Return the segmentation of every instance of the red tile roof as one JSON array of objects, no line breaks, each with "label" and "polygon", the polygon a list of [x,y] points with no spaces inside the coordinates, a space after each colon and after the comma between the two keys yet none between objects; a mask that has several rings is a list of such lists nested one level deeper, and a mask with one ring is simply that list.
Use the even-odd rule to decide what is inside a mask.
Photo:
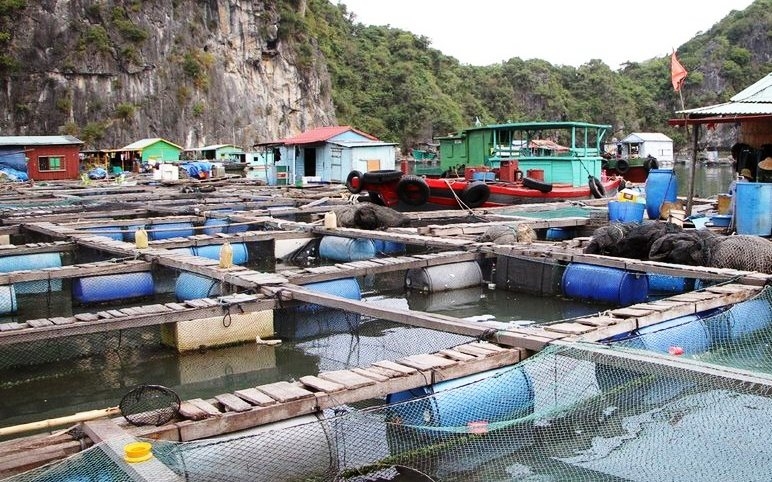
[{"label": "red tile roof", "polygon": [[350,126],[328,126],[313,129],[302,133],[296,136],[283,139],[278,141],[286,145],[298,145],[319,143],[324,142],[330,139],[346,132],[351,131],[363,136],[371,140],[378,141],[376,137],[353,128]]}]

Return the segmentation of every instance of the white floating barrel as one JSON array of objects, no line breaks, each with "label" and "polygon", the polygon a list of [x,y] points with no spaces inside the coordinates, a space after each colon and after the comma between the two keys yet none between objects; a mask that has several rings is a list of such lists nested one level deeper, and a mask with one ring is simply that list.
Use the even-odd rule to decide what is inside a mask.
[{"label": "white floating barrel", "polygon": [[255,312],[243,313],[229,313],[225,310],[221,316],[176,322],[162,325],[161,337],[164,344],[175,347],[179,352],[194,350],[204,347],[212,347],[223,346],[246,342],[254,342],[257,337],[266,338],[274,335],[274,310],[264,310]]},{"label": "white floating barrel", "polygon": [[77,278],[73,282],[72,287],[73,299],[80,303],[93,303],[154,295],[154,284],[151,272],[136,272],[132,273]]},{"label": "white floating barrel", "polygon": [[435,292],[465,288],[481,285],[482,281],[482,271],[479,264],[475,261],[464,262],[426,267],[418,269],[407,270],[405,283],[408,288],[430,292]]},{"label": "white floating barrel", "polygon": [[200,275],[188,272],[181,272],[176,281],[175,286],[175,293],[178,301],[184,301],[194,299],[206,298],[220,295],[220,286],[218,281],[214,279]]},{"label": "white floating barrel", "polygon": [[[7,273],[5,272],[21,271],[25,270],[34,271],[62,266],[61,257],[59,253],[39,253],[34,254],[0,257],[0,272]],[[50,280],[33,281],[18,283],[15,284],[15,290],[16,294],[24,294],[45,293],[49,291],[62,291],[62,283],[61,279],[52,279]]]},{"label": "white floating barrel", "polygon": [[334,236],[325,236],[320,240],[319,254],[322,259],[326,259],[345,262],[372,259],[376,256],[376,250],[374,242],[369,239],[363,239],[349,238]]}]

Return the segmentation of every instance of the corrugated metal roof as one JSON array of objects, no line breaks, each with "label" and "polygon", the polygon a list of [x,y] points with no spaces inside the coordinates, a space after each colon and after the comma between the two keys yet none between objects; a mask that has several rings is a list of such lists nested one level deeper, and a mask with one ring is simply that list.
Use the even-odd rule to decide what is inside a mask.
[{"label": "corrugated metal roof", "polygon": [[636,133],[632,133],[625,137],[619,142],[626,143],[644,142],[651,141],[659,141],[672,142],[672,139],[662,133],[652,132],[640,132]]},{"label": "corrugated metal roof", "polygon": [[121,150],[131,151],[132,150],[141,150],[160,141],[168,144],[183,150],[182,147],[167,140],[160,138],[147,138],[145,139],[141,139],[121,148]]},{"label": "corrugated metal roof", "polygon": [[350,126],[329,126],[312,129],[296,136],[283,139],[280,142],[286,145],[298,145],[319,143],[324,142],[332,138],[349,131],[354,132],[371,140],[378,140],[376,137],[353,128]]},{"label": "corrugated metal roof", "polygon": [[44,145],[65,145],[84,144],[81,140],[69,135],[63,136],[0,136],[0,145],[7,146],[21,146]]},{"label": "corrugated metal roof", "polygon": [[740,92],[731,98],[729,102],[698,108],[679,111],[676,113],[698,116],[746,115],[765,115],[772,114],[772,72],[755,83]]},{"label": "corrugated metal roof", "polygon": [[371,147],[390,146],[394,146],[398,143],[391,143],[379,141],[337,141],[330,143],[338,146],[350,148],[363,147]]}]

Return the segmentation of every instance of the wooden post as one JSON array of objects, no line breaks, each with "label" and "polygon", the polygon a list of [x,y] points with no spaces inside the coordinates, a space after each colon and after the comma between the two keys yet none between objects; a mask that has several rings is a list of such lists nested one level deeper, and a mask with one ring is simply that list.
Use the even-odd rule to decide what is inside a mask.
[{"label": "wooden post", "polygon": [[693,131],[692,160],[692,168],[689,181],[689,189],[685,216],[690,216],[692,212],[694,193],[694,189],[698,151],[698,141],[700,129],[699,128],[699,124],[695,124]]}]

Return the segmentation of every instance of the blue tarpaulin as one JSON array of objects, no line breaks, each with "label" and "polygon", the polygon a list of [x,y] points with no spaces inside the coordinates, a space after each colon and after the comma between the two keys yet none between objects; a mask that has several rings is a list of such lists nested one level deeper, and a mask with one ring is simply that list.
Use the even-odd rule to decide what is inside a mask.
[{"label": "blue tarpaulin", "polygon": [[201,162],[198,161],[194,162],[189,162],[180,164],[179,167],[185,169],[189,177],[202,179],[210,177],[212,168],[212,163],[206,162]]}]

